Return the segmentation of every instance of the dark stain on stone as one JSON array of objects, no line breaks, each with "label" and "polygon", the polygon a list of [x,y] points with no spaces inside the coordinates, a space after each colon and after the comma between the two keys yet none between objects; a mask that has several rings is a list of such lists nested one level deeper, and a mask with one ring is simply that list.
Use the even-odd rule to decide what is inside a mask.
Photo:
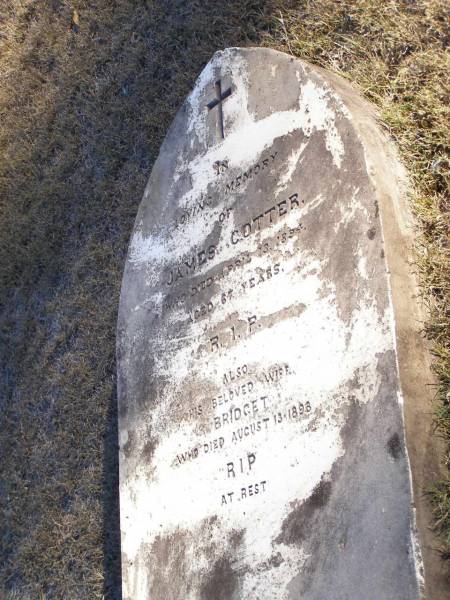
[{"label": "dark stain on stone", "polygon": [[299,302],[301,303],[293,304],[286,308],[284,308],[259,319],[259,325],[262,327],[270,327],[278,323],[291,318],[296,317],[302,314],[307,308],[306,304]]},{"label": "dark stain on stone", "polygon": [[359,374],[360,369],[356,369],[353,377],[350,381],[349,379],[348,386],[350,390],[362,389],[361,388],[362,386],[360,381]]},{"label": "dark stain on stone", "polygon": [[238,582],[238,575],[233,569],[230,556],[222,556],[214,564],[208,577],[201,586],[200,595],[200,600],[230,600],[236,590]]},{"label": "dark stain on stone", "polygon": [[243,541],[245,533],[245,529],[235,529],[228,534],[228,543],[224,545],[226,549],[222,556],[218,557],[202,583],[200,589],[200,600],[232,600],[233,597],[238,597],[238,590],[239,580],[242,574],[234,565],[235,560],[234,557]]},{"label": "dark stain on stone", "polygon": [[270,570],[275,567],[276,569],[285,562],[280,552],[272,554],[266,561],[263,561],[257,565],[256,570],[258,572],[265,572]]},{"label": "dark stain on stone", "polygon": [[395,459],[393,460],[398,460],[402,454],[402,446],[399,434],[395,432],[389,439],[387,443],[387,447],[389,454]]},{"label": "dark stain on stone", "polygon": [[380,258],[384,259],[385,255],[384,249],[381,249],[380,254]]},{"label": "dark stain on stone", "polygon": [[205,524],[205,526],[209,528],[210,529],[217,523],[219,519],[217,515],[212,515],[214,516],[209,517],[204,520]]},{"label": "dark stain on stone", "polygon": [[148,593],[156,598],[164,598],[167,600],[175,600],[186,591],[186,581],[185,575],[187,571],[186,555],[189,533],[179,530],[168,536],[157,536],[146,556],[146,567],[151,574]]},{"label": "dark stain on stone", "polygon": [[375,213],[375,218],[378,218],[379,214],[379,208],[378,201],[376,200],[374,201]]},{"label": "dark stain on stone", "polygon": [[327,297],[328,296],[332,293],[333,293],[333,289],[330,285],[328,281],[322,281],[321,287],[319,289],[317,293],[317,295],[318,299],[322,299]]},{"label": "dark stain on stone", "polygon": [[244,537],[245,531],[245,529],[240,529],[238,530],[233,530],[230,535],[229,540],[231,545],[233,549],[236,549],[242,542]]},{"label": "dark stain on stone", "polygon": [[[140,552],[145,558],[145,567],[149,574],[148,591],[152,598],[163,598],[167,600],[177,600],[195,595],[199,600],[231,600],[239,597],[239,582],[244,570],[237,567],[236,555],[241,553],[239,549],[243,542],[246,529],[237,529],[230,531],[220,545],[212,541],[212,530],[220,527],[219,518],[215,515],[202,521],[199,529],[195,532],[179,528],[170,534],[157,536],[151,546],[142,544]],[[206,570],[201,569],[195,560],[197,556],[201,558],[207,556],[212,567]]]},{"label": "dark stain on stone", "polygon": [[127,442],[123,445],[122,449],[124,453],[126,458],[129,458],[131,454],[134,444],[134,432],[128,430],[128,437]]},{"label": "dark stain on stone", "polygon": [[376,229],[374,226],[367,231],[367,237],[371,240],[373,240],[375,237],[376,233]]},{"label": "dark stain on stone", "polygon": [[268,561],[269,566],[278,568],[284,561],[280,552],[278,552],[278,553],[271,556]]},{"label": "dark stain on stone", "polygon": [[361,407],[358,403],[356,397],[352,393],[348,397],[348,403],[345,407],[345,421],[340,433],[343,445],[345,449],[352,447],[354,443],[355,433],[358,429],[362,411]]},{"label": "dark stain on stone", "polygon": [[316,511],[323,508],[328,502],[331,494],[332,485],[330,481],[325,481],[322,479],[319,484],[315,487],[310,497],[295,506],[283,522],[280,534],[275,541],[278,543],[283,543],[289,545],[296,545],[303,541],[311,532],[311,519]]},{"label": "dark stain on stone", "polygon": [[154,452],[158,444],[157,443],[155,439],[150,439],[145,442],[145,443],[142,450],[142,456],[146,461],[150,461],[153,457]]}]

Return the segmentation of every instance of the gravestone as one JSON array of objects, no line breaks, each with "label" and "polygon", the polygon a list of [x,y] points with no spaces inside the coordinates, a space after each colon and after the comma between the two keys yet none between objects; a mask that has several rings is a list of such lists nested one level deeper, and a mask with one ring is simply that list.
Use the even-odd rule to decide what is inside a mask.
[{"label": "gravestone", "polygon": [[[249,599],[415,600],[421,597],[422,565],[416,534],[409,465],[405,443],[391,292],[383,238],[401,217],[395,211],[403,172],[377,128],[373,114],[352,89],[336,77],[271,49],[231,49],[216,53],[204,70],[169,130],[144,195],[131,240],[121,295],[118,332],[118,369],[123,597],[128,600],[226,600]],[[383,231],[379,205],[395,207]]]}]

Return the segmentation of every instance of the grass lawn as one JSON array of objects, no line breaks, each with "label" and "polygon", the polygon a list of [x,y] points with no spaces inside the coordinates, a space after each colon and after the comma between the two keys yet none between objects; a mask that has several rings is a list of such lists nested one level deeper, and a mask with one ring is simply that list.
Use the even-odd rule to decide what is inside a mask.
[{"label": "grass lawn", "polygon": [[[143,191],[166,130],[202,68],[216,50],[229,46],[269,46],[331,69],[359,85],[364,95],[379,108],[382,121],[395,140],[412,179],[411,205],[417,218],[416,267],[430,318],[422,327],[435,357],[437,433],[450,442],[448,263],[449,101],[448,8],[447,0],[229,0],[224,2],[184,0],[0,0],[0,449],[2,476],[0,482],[0,597],[7,599],[120,599],[120,567],[118,521],[118,483],[115,369],[115,331],[120,285],[129,237]],[[450,486],[448,481],[437,482],[430,494],[441,535],[443,559],[450,557]],[[450,467],[450,454],[441,458]]]}]

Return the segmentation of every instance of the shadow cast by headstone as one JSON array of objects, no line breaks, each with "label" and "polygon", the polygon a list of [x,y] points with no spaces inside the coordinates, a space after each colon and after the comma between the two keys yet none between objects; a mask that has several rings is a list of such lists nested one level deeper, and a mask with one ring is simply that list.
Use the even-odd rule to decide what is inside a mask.
[{"label": "shadow cast by headstone", "polygon": [[103,595],[104,600],[122,600],[121,573],[120,515],[119,496],[119,464],[118,441],[117,396],[117,388],[115,384],[111,394],[105,427],[103,454],[104,458],[103,463],[103,567],[104,580]]}]

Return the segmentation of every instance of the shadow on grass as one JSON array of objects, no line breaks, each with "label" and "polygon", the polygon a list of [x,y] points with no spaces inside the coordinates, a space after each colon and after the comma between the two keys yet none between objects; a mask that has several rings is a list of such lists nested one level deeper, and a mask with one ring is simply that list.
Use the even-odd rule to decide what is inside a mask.
[{"label": "shadow on grass", "polygon": [[122,600],[121,567],[120,524],[119,485],[118,438],[117,397],[117,386],[115,385],[110,401],[107,415],[104,440],[103,461],[103,562],[104,584],[103,593],[105,600]]},{"label": "shadow on grass", "polygon": [[[152,146],[154,159],[157,155],[160,143],[176,111],[193,85],[202,68],[216,51],[229,46],[239,46],[258,45],[262,31],[267,31],[276,2],[230,2],[225,6],[214,7],[214,20],[211,14],[211,5],[179,1],[174,3],[160,2],[153,13],[154,20],[150,31],[146,23],[140,25],[147,35],[151,35],[157,51],[153,60],[153,75],[148,81],[153,89],[152,100],[148,108],[155,113],[151,121],[152,127],[157,119],[157,135]],[[103,476],[104,480],[103,518],[104,568],[104,596],[106,600],[121,600],[120,532],[118,447],[117,440],[117,402],[115,385],[108,412],[104,448]]]}]

